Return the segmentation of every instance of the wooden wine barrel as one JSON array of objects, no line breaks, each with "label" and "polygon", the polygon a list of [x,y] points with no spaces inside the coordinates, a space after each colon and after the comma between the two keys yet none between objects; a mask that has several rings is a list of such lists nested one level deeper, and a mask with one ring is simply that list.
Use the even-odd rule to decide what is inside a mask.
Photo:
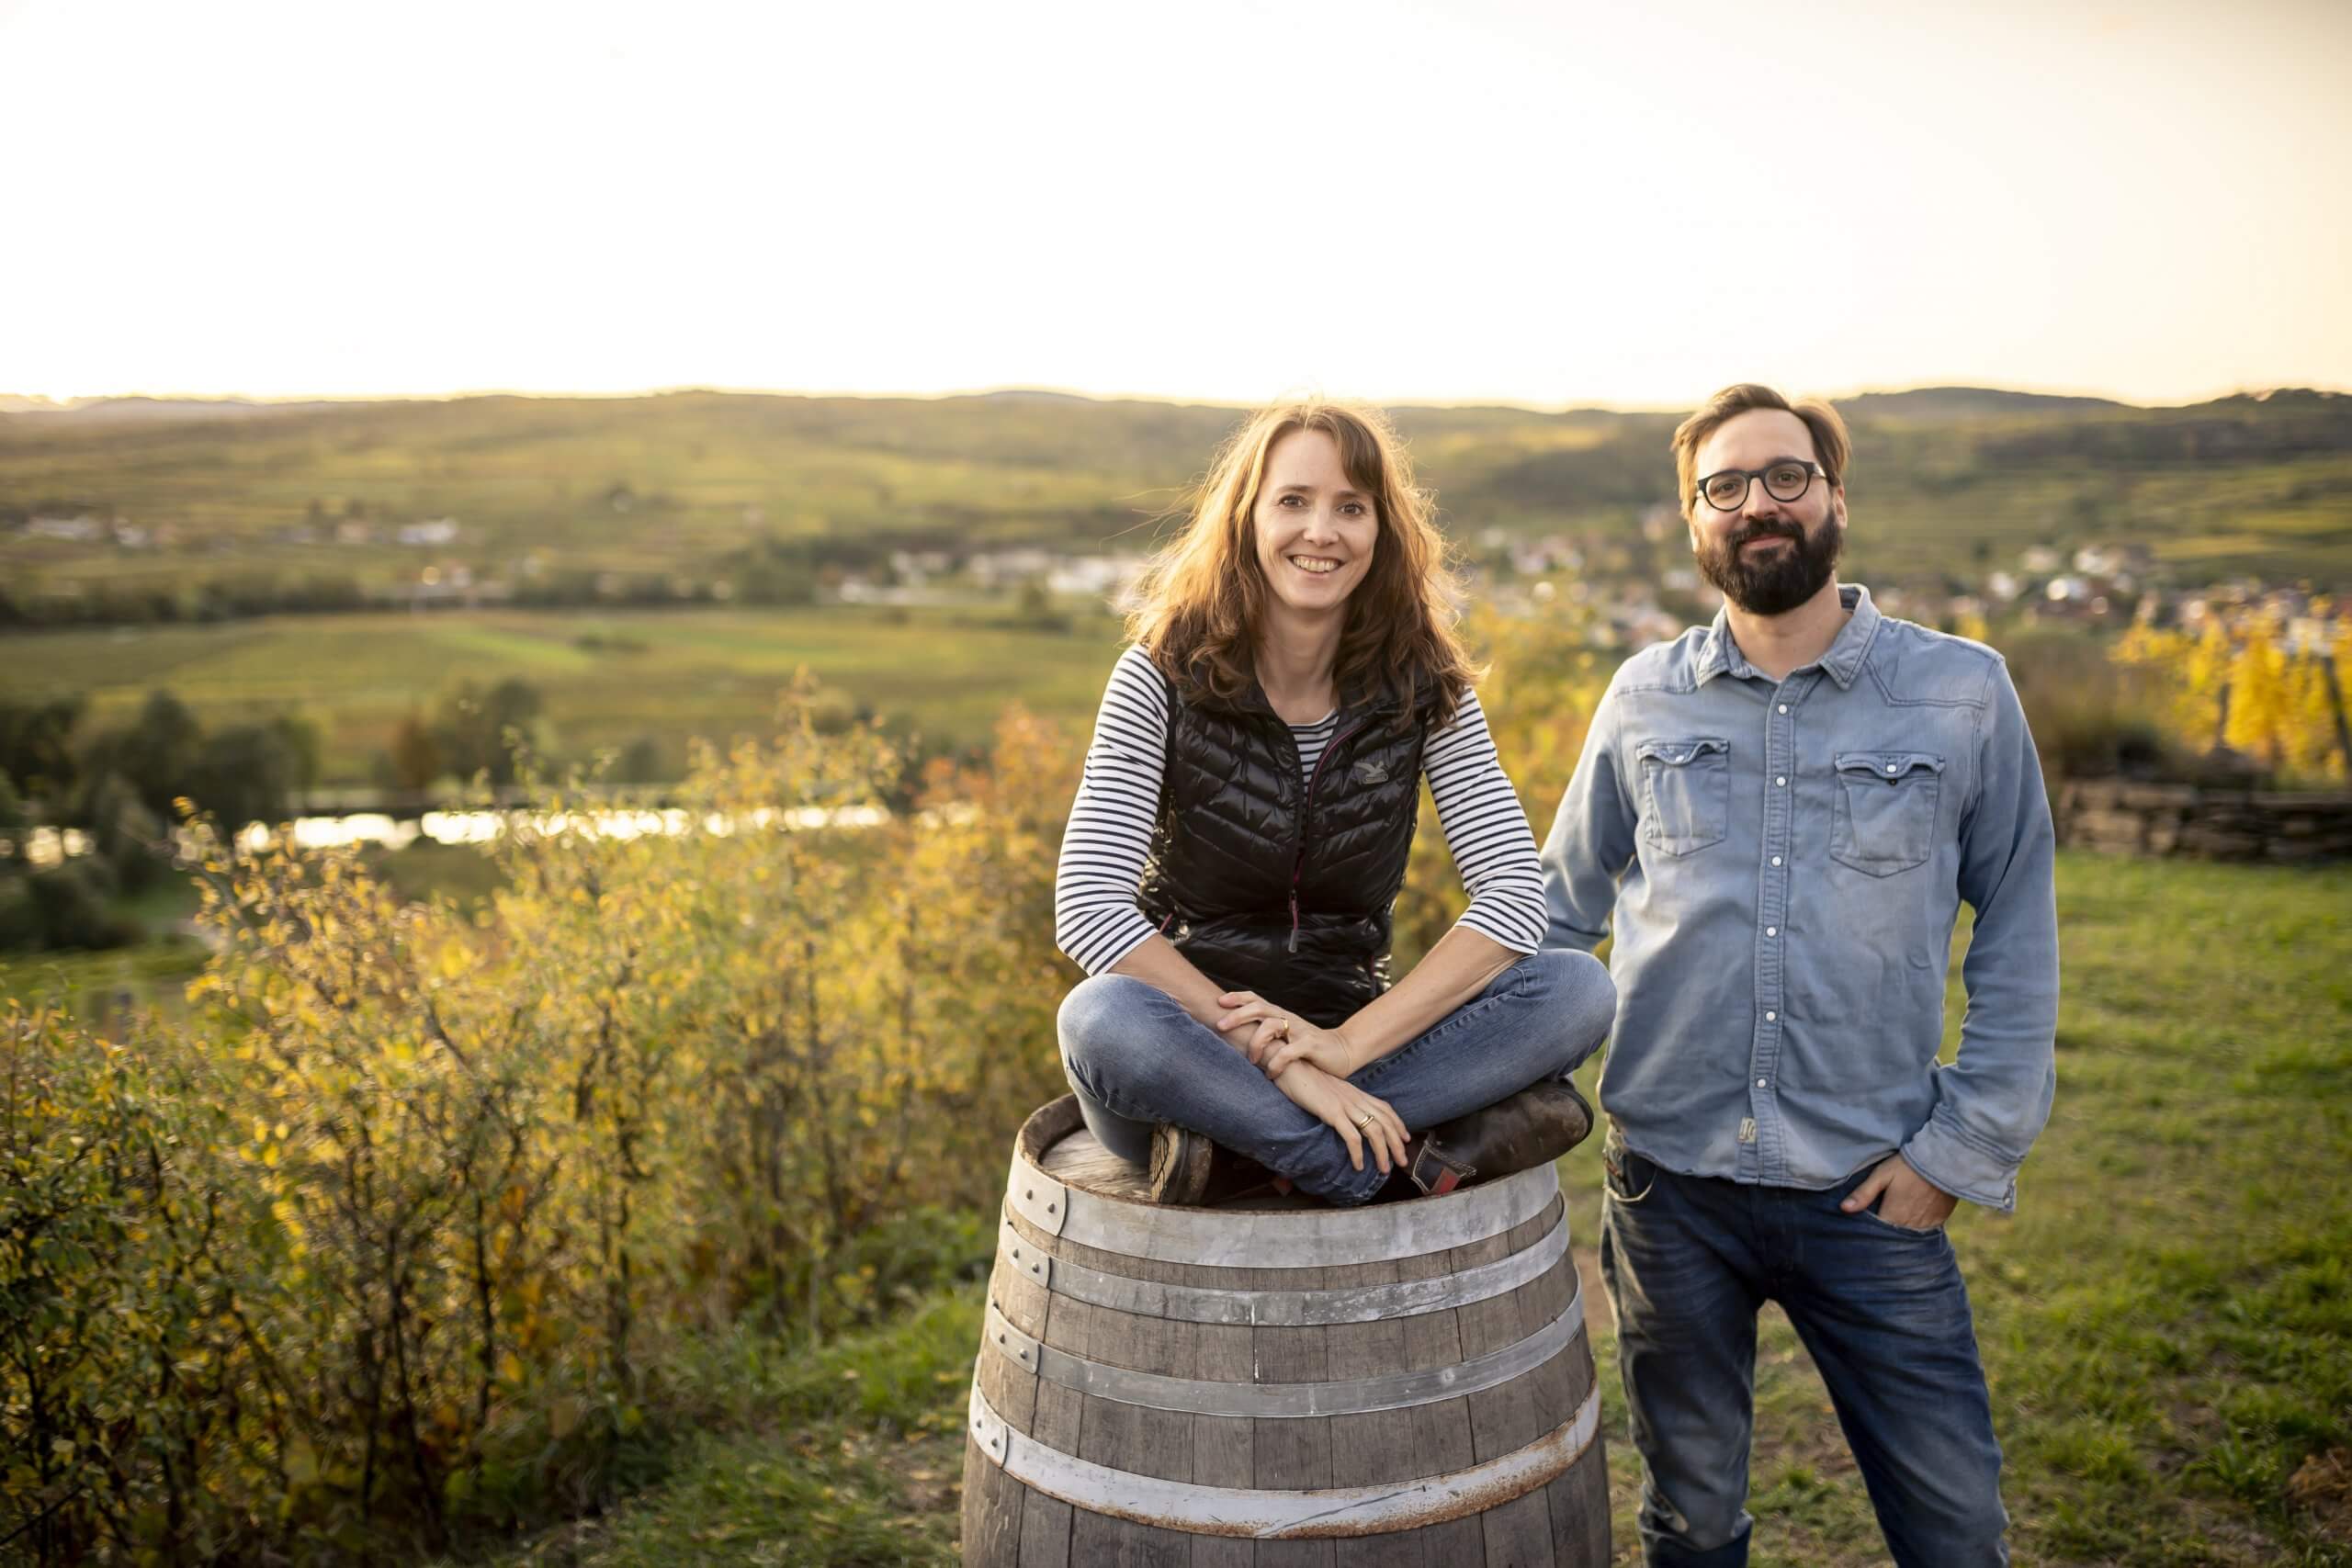
[{"label": "wooden wine barrel", "polygon": [[1087,1135],[1072,1096],[1034,1112],[1016,1139],[968,1411],[962,1511],[964,1561],[971,1568],[1087,1568],[1112,1562],[1233,1568],[1374,1564],[1599,1567],[1611,1556],[1606,1469],[1594,1370],[1555,1170],[1548,1166],[1440,1197],[1344,1210],[1295,1199],[1209,1209],[1153,1206],[1136,1176]]}]

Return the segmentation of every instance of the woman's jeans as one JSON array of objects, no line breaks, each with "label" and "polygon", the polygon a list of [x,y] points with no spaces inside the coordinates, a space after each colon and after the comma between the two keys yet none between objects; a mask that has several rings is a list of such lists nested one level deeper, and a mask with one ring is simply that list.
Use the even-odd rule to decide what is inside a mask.
[{"label": "woman's jeans", "polygon": [[[1338,1132],[1294,1103],[1233,1042],[1192,1018],[1170,996],[1142,979],[1104,974],[1081,982],[1066,998],[1057,1019],[1062,1061],[1088,1126],[1103,1146],[1134,1165],[1148,1165],[1153,1123],[1165,1120],[1201,1133],[1338,1205],[1369,1201],[1386,1179],[1369,1149],[1357,1171]],[[1429,1031],[1352,1075],[1350,1082],[1391,1104],[1410,1135],[1492,1103],[1548,1077],[1564,1077],[1595,1050],[1614,1021],[1615,993],[1605,965],[1582,951],[1549,950],[1523,958]]]},{"label": "woman's jeans", "polygon": [[1902,1228],[1868,1209],[1848,1214],[1838,1206],[1871,1167],[1822,1191],[1754,1185],[1670,1172],[1625,1147],[1612,1130],[1603,1147],[1605,1173],[1600,1264],[1617,1319],[1619,1366],[1645,1476],[1638,1526],[1649,1568],[1739,1568],[1748,1561],[1748,1474],[1758,1308],[1768,1299],[1781,1303],[1819,1370],[1857,1461],[1894,1561],[1903,1568],[1994,1568],[2007,1562],[1998,1483],[2001,1461],[1962,1278],[1944,1231]]}]

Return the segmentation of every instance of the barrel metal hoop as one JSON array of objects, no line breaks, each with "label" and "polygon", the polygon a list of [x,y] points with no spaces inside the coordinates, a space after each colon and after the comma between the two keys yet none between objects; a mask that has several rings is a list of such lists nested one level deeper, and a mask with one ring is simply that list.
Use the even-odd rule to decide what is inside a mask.
[{"label": "barrel metal hoop", "polygon": [[1016,1151],[1011,1168],[1006,1199],[1007,1206],[1038,1230],[1047,1235],[1061,1235],[1070,1217],[1070,1191],[1063,1183],[1046,1174]]},{"label": "barrel metal hoop", "polygon": [[1000,1263],[1057,1294],[1136,1315],[1202,1324],[1312,1326],[1381,1321],[1459,1307],[1501,1294],[1543,1275],[1567,1250],[1570,1242],[1566,1211],[1540,1241],[1501,1260],[1429,1279],[1319,1290],[1233,1290],[1161,1283],[1103,1271],[1052,1256],[1005,1221],[1001,1221]]},{"label": "barrel metal hoop", "polygon": [[1209,1267],[1325,1267],[1402,1259],[1491,1239],[1540,1214],[1559,1189],[1556,1168],[1550,1162],[1443,1196],[1363,1207],[1286,1210],[1200,1209],[1118,1199],[1067,1186],[1048,1175],[1016,1148],[1008,1182],[1006,1207],[1042,1232],[1116,1255]]},{"label": "barrel metal hoop", "polygon": [[1099,1515],[1192,1533],[1257,1539],[1350,1538],[1405,1529],[1483,1513],[1536,1490],[1566,1471],[1589,1449],[1598,1434],[1600,1394],[1597,1384],[1568,1421],[1525,1447],[1464,1470],[1400,1483],[1306,1490],[1254,1490],[1210,1486],[1135,1474],[1072,1456],[1012,1429],[989,1404],[975,1379],[970,1398],[970,1438],[980,1453],[1035,1492]]},{"label": "barrel metal hoop", "polygon": [[999,1265],[1048,1291],[1057,1289],[1055,1281],[1077,1266],[1056,1258],[1042,1247],[1023,1235],[1005,1217],[1000,1217]]},{"label": "barrel metal hoop", "polygon": [[1095,1362],[1044,1344],[1013,1325],[992,1302],[987,1309],[983,1329],[986,1346],[1014,1367],[1092,1397],[1159,1410],[1236,1417],[1308,1418],[1397,1409],[1467,1395],[1503,1384],[1542,1365],[1566,1347],[1583,1327],[1581,1288],[1555,1320],[1514,1343],[1451,1365],[1342,1381],[1257,1383],[1171,1377]]}]

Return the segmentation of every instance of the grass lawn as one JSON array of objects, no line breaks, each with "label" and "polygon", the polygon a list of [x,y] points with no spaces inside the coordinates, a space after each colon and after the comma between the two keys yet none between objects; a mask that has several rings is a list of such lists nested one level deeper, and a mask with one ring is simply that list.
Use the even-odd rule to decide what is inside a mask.
[{"label": "grass lawn", "polygon": [[[1952,1227],[1974,1303],[1999,1427],[2017,1561],[2141,1565],[2352,1563],[2352,1231],[2343,1188],[2352,1137],[2352,868],[2309,871],[2109,861],[2068,854],[2059,863],[2065,969],[2057,1110],[2025,1173],[2015,1217],[1962,1208]],[[499,1559],[505,1565],[952,1563],[961,1410],[980,1299],[970,1287],[944,1293],[889,1328],[798,1359],[771,1361],[743,1346],[725,1373],[733,1412],[677,1453],[670,1477],[600,1520],[537,1539]],[[1810,1362],[1775,1311],[1762,1337],[1753,1482],[1758,1564],[1836,1568],[1884,1561],[1862,1488]],[[1632,1516],[1638,1483],[1600,1301],[1593,1294],[1622,1562],[1634,1562]],[[1591,1243],[1598,1214],[1597,1152],[1589,1143],[1565,1162],[1578,1244]],[[1957,1042],[1956,953],[1951,1035]]]},{"label": "grass lawn", "polygon": [[961,745],[983,741],[1007,701],[1082,724],[1090,719],[1119,644],[1114,621],[1089,608],[1068,632],[1029,626],[990,612],[833,606],[767,610],[521,611],[291,616],[214,626],[68,630],[12,637],[0,668],[0,702],[84,693],[90,703],[84,728],[128,721],[151,689],[171,689],[209,728],[280,712],[301,713],[320,727],[324,784],[365,784],[401,717],[413,709],[431,716],[441,694],[463,679],[487,688],[512,675],[531,682],[545,697],[546,750],[570,757],[651,737],[673,775],[683,776],[687,737],[770,733],[776,695],[804,666],[846,704],[865,705],[894,725]]}]

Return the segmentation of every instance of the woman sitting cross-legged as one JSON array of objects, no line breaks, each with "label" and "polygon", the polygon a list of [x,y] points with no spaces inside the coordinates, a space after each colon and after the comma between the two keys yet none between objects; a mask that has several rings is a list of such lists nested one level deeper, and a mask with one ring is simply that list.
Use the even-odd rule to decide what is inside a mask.
[{"label": "woman sitting cross-legged", "polygon": [[[1220,451],[1180,535],[1152,563],[1104,697],[1062,847],[1056,890],[1058,944],[1088,973],[1059,1010],[1061,1058],[1090,1128],[1107,1149],[1149,1172],[1158,1201],[1203,1203],[1276,1179],[1340,1204],[1442,1191],[1555,1159],[1590,1129],[1590,1111],[1564,1079],[1609,1031],[1615,998],[1606,968],[1583,952],[1537,950],[1547,923],[1533,837],[1490,739],[1448,605],[1442,544],[1393,432],[1375,412],[1317,401],[1272,407],[1253,416]],[[1387,984],[1392,906],[1403,884],[1424,777],[1471,901],[1461,919],[1401,981]]]}]

